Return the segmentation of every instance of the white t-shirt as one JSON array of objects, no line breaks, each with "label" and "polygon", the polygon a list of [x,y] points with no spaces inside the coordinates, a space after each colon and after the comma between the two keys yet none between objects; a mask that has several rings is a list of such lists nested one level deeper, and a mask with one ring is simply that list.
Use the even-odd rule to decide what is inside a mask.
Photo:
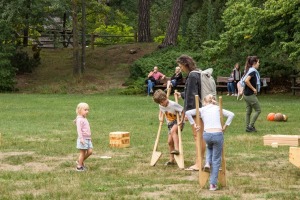
[{"label": "white t-shirt", "polygon": [[168,100],[169,102],[167,107],[166,107],[159,105],[160,111],[164,113],[165,114],[167,123],[171,122],[177,119],[176,112],[179,112],[180,115],[183,109],[183,107],[179,104],[171,100]]},{"label": "white t-shirt", "polygon": [[[200,113],[200,117],[202,118],[204,125],[204,130],[215,128],[218,129],[222,129],[220,118],[220,111],[219,106],[211,104],[209,104],[199,109]],[[223,116],[227,117],[227,119],[225,123],[225,125],[229,126],[231,123],[234,116],[234,113],[231,112],[227,110],[223,109]],[[193,109],[186,112],[186,115],[191,125],[193,125],[195,122],[193,118],[196,114],[196,109]]]}]

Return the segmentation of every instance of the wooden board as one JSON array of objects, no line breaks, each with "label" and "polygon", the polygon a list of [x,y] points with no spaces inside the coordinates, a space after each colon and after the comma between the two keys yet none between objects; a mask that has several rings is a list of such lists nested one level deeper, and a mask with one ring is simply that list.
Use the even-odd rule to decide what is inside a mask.
[{"label": "wooden board", "polygon": [[280,146],[299,146],[300,142],[300,135],[267,135],[263,136],[264,145],[267,146],[272,146],[272,143],[277,143],[279,147]]},{"label": "wooden board", "polygon": [[130,145],[130,137],[129,132],[122,132],[118,131],[120,132],[112,132],[109,134],[110,142],[110,147],[114,147],[119,148],[129,147]]},{"label": "wooden board", "polygon": [[290,147],[289,152],[289,161],[297,167],[300,168],[300,148],[298,147]]}]

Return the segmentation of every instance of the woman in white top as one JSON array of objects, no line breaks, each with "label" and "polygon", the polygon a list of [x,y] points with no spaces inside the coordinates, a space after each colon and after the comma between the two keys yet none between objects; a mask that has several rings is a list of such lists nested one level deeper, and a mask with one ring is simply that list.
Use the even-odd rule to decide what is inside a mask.
[{"label": "woman in white top", "polygon": [[[223,134],[226,129],[231,123],[234,116],[234,113],[224,109],[222,109],[224,115],[227,119],[223,127],[222,127],[220,119],[220,108],[216,105],[217,103],[214,97],[210,94],[204,98],[203,107],[199,109],[200,113],[200,117],[202,118],[204,126],[204,130],[203,137],[207,145],[206,152],[206,163],[204,167],[205,170],[211,170],[210,179],[210,190],[216,190],[217,186],[218,174],[221,162],[223,144],[224,140]],[[192,117],[196,115],[196,109],[192,109],[185,113],[191,125],[194,125],[195,129],[199,130],[200,126],[199,128]]]}]

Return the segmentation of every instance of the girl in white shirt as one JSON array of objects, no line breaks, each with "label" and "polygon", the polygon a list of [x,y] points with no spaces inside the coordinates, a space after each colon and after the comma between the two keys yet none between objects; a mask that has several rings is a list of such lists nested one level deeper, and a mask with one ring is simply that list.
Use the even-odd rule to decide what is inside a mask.
[{"label": "girl in white shirt", "polygon": [[[234,113],[224,109],[222,109],[224,115],[227,119],[223,127],[222,127],[220,119],[220,109],[214,97],[210,94],[204,98],[203,107],[199,109],[200,113],[200,117],[202,118],[204,126],[204,130],[203,137],[206,143],[206,163],[203,170],[209,171],[211,167],[210,182],[210,190],[216,190],[217,186],[218,174],[221,162],[223,144],[224,140],[223,134],[226,129],[231,123],[234,116]],[[196,109],[192,109],[185,113],[190,123],[190,124],[194,126],[197,131],[200,127],[196,124],[193,118],[196,114]]]}]

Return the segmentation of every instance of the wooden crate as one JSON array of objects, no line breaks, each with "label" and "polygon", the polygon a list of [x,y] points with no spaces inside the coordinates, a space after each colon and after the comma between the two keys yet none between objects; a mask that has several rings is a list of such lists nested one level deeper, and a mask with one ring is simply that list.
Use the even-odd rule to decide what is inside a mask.
[{"label": "wooden crate", "polygon": [[110,147],[120,148],[129,147],[130,145],[130,136],[129,132],[123,132],[119,131],[117,132],[112,132],[109,134],[110,142]]},{"label": "wooden crate", "polygon": [[280,146],[299,146],[300,142],[300,135],[267,135],[263,136],[263,138],[265,147],[267,145],[272,146],[272,142],[273,144],[277,143],[279,147]]},{"label": "wooden crate", "polygon": [[300,169],[300,148],[298,147],[290,147],[289,152],[289,161],[297,167],[299,167]]}]

